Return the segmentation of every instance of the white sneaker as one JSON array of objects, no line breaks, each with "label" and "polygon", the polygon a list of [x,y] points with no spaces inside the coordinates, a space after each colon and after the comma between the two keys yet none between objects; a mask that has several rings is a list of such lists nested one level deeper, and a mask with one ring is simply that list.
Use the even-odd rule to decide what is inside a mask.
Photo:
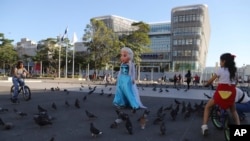
[{"label": "white sneaker", "polygon": [[205,124],[201,126],[202,131],[201,129],[202,132],[202,135],[205,136],[207,136],[208,132],[208,126]]}]

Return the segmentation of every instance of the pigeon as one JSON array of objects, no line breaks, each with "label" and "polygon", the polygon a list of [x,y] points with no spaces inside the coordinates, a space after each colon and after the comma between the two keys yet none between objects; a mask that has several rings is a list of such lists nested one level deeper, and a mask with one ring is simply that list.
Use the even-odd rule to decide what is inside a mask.
[{"label": "pigeon", "polygon": [[95,90],[94,88],[92,91],[91,89],[88,93],[88,95],[91,95]]},{"label": "pigeon", "polygon": [[208,98],[209,99],[213,98],[212,97],[208,95],[205,93],[204,92],[204,96]]},{"label": "pigeon", "polygon": [[119,120],[126,121],[127,117],[128,119],[128,114],[121,111],[117,109],[116,112],[118,116],[118,120],[121,121]]},{"label": "pigeon", "polygon": [[165,135],[166,130],[165,123],[163,121],[160,126],[160,135]]},{"label": "pigeon", "polygon": [[181,112],[184,113],[185,113],[186,109],[186,105],[184,101],[182,103],[182,108]]},{"label": "pigeon", "polygon": [[88,118],[91,119],[97,118],[97,116],[91,113],[87,110],[85,110],[85,112]]},{"label": "pigeon", "polygon": [[65,104],[68,108],[70,105],[67,100],[65,100]]},{"label": "pigeon", "polygon": [[164,111],[171,110],[173,106],[173,104],[169,105],[168,107],[164,108]]},{"label": "pigeon", "polygon": [[55,90],[60,91],[60,88],[57,86],[55,89]]},{"label": "pigeon", "polygon": [[102,134],[102,132],[94,126],[94,125],[91,121],[90,126],[90,131],[92,136],[95,137]]},{"label": "pigeon", "polygon": [[182,104],[177,100],[175,99],[174,101],[177,105]]},{"label": "pigeon", "polygon": [[133,127],[129,117],[128,118],[127,116],[125,125],[127,130],[130,135],[134,134],[133,133]]},{"label": "pigeon", "polygon": [[166,88],[165,91],[168,92],[170,91]]},{"label": "pigeon", "polygon": [[88,86],[89,90],[92,90],[92,88],[89,84]]},{"label": "pigeon", "polygon": [[158,124],[162,122],[163,122],[164,118],[166,113],[162,113],[161,115],[157,116],[155,120],[154,119],[153,124],[157,125]]},{"label": "pigeon", "polygon": [[187,110],[189,111],[186,111],[184,115],[184,119],[186,119],[190,117],[191,113],[191,111]]},{"label": "pigeon", "polygon": [[148,121],[147,116],[145,113],[139,118],[140,125],[141,127],[141,129],[145,129],[146,123]]},{"label": "pigeon", "polygon": [[156,87],[155,87],[151,90],[156,91]]},{"label": "pigeon", "polygon": [[80,104],[78,99],[76,99],[75,102],[75,107],[79,109],[80,108]]},{"label": "pigeon", "polygon": [[135,114],[137,109],[135,108],[133,108],[131,112],[134,114]]},{"label": "pigeon", "polygon": [[176,109],[172,109],[170,113],[172,120],[175,120],[177,116],[177,110]]},{"label": "pigeon", "polygon": [[163,110],[163,106],[161,106],[157,111],[157,115],[158,117],[162,114]]},{"label": "pigeon", "polygon": [[0,125],[2,125],[5,130],[8,130],[13,128],[14,127],[13,123],[9,122],[3,122],[3,121],[0,117]]},{"label": "pigeon", "polygon": [[64,89],[64,92],[67,94],[69,94],[69,91],[66,89]]},{"label": "pigeon", "polygon": [[42,126],[48,125],[52,125],[51,119],[48,115],[47,112],[40,112],[42,113],[35,114],[34,113],[33,118],[36,124],[37,124],[41,127]]},{"label": "pigeon", "polygon": [[110,128],[113,128],[111,129],[116,128],[118,127],[118,123],[116,121],[114,122],[110,125]]},{"label": "pigeon", "polygon": [[47,110],[43,108],[39,105],[37,107],[39,112],[47,112]]},{"label": "pigeon", "polygon": [[150,111],[146,109],[145,109],[143,113],[143,115],[147,117],[149,115]]},{"label": "pigeon", "polygon": [[86,101],[87,97],[86,95],[83,97],[83,101]]},{"label": "pigeon", "polygon": [[111,93],[107,95],[107,97],[111,97],[112,95],[112,93]]},{"label": "pigeon", "polygon": [[7,112],[9,110],[6,108],[1,108],[0,106],[0,112]]},{"label": "pigeon", "polygon": [[51,91],[55,91],[54,87],[51,87]]},{"label": "pigeon", "polygon": [[54,137],[50,137],[52,138],[48,141],[54,141]]},{"label": "pigeon", "polygon": [[14,108],[13,111],[18,115],[21,117],[27,116],[28,114],[17,110],[17,109]]},{"label": "pigeon", "polygon": [[163,91],[162,87],[161,89],[160,87],[159,93],[162,93]]},{"label": "pigeon", "polygon": [[98,95],[103,95],[104,94],[104,90],[102,89],[100,94]]},{"label": "pigeon", "polygon": [[51,107],[55,110],[57,110],[57,107],[55,103],[53,102]]}]

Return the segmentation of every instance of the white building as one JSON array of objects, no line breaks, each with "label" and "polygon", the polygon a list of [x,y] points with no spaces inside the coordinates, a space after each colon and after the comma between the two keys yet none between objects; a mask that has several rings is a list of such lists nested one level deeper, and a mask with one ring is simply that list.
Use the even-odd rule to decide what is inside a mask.
[{"label": "white building", "polygon": [[17,50],[19,58],[23,58],[24,55],[30,56],[34,56],[36,55],[37,47],[37,43],[34,41],[32,41],[26,38],[22,38],[20,42],[17,42],[16,50]]}]

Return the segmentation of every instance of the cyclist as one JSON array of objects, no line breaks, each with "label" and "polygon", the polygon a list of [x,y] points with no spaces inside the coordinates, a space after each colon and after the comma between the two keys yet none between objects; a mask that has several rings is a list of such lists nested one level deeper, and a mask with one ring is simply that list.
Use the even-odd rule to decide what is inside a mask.
[{"label": "cyclist", "polygon": [[237,69],[235,65],[234,58],[235,56],[229,53],[225,53],[220,56],[220,66],[221,66],[213,76],[212,78],[208,80],[207,84],[204,86],[208,86],[216,79],[218,79],[218,85],[213,97],[213,98],[208,101],[206,105],[204,110],[203,121],[203,125],[201,126],[202,132],[204,136],[208,134],[208,128],[207,124],[209,116],[209,112],[211,108],[212,107],[216,104],[220,106],[220,107],[224,109],[228,109],[229,108],[237,125],[241,124],[240,123],[239,117],[237,113],[235,104],[236,90],[236,82],[237,84],[236,77],[236,73]]},{"label": "cyclist", "polygon": [[12,103],[19,103],[18,96],[18,91],[19,85],[22,86],[24,85],[24,82],[22,78],[26,77],[26,76],[28,73],[29,72],[25,69],[22,61],[18,61],[16,67],[13,68],[12,73],[12,81],[14,85],[14,90],[11,100]]},{"label": "cyclist", "polygon": [[247,93],[242,91],[240,88],[236,88],[237,93],[236,94],[235,100],[236,104],[236,109],[238,113],[240,119],[242,122],[245,118],[247,116],[243,113],[250,113],[250,98],[247,94]]}]

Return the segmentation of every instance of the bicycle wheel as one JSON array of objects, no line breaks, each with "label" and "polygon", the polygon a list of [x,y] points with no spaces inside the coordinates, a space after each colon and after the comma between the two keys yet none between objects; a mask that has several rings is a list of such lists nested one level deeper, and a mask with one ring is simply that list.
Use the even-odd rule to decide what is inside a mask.
[{"label": "bicycle wheel", "polygon": [[225,120],[224,133],[224,134],[226,141],[230,141],[230,129],[229,125],[232,124],[232,119],[229,117],[231,116],[227,116]]},{"label": "bicycle wheel", "polygon": [[216,106],[212,108],[211,113],[211,119],[214,126],[218,129],[222,130],[223,129],[223,125],[221,117],[221,113],[219,107]]},{"label": "bicycle wheel", "polygon": [[25,87],[24,85],[22,90],[23,98],[27,101],[31,99],[31,95],[30,88],[29,87],[25,85]]}]

